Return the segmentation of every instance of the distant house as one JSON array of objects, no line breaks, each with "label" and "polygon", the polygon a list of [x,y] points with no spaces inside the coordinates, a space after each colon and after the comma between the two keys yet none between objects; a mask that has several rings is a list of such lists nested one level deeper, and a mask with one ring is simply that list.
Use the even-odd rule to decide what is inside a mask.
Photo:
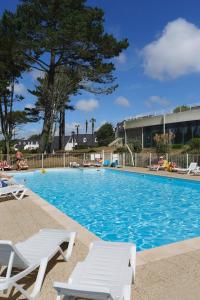
[{"label": "distant house", "polygon": [[[94,135],[90,134],[77,134],[79,135],[74,134],[69,136],[65,136],[65,151],[71,151],[76,146],[93,147],[97,146],[98,144],[95,132]],[[17,140],[15,146],[14,144],[14,149],[16,150],[20,149],[27,150],[35,150],[39,148],[39,138],[32,138],[21,140]],[[52,152],[54,151],[58,151],[59,149],[59,137],[55,136],[53,141],[52,148]]]},{"label": "distant house", "polygon": [[21,139],[16,140],[14,146],[14,150],[37,150],[39,147],[39,138],[37,138],[33,137],[33,138],[26,139],[20,140]]}]

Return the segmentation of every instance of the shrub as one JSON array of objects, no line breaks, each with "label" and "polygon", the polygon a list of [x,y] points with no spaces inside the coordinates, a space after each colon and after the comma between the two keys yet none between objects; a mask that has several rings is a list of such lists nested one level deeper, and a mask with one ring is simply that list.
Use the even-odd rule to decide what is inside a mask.
[{"label": "shrub", "polygon": [[75,145],[74,149],[76,150],[87,149],[88,149],[88,146],[82,145]]},{"label": "shrub", "polygon": [[115,136],[113,126],[112,124],[107,122],[100,127],[96,133],[96,135],[99,147],[100,146],[106,146],[110,144],[115,138]]},{"label": "shrub", "polygon": [[172,149],[182,149],[184,146],[185,145],[179,144],[173,144],[172,147]]},{"label": "shrub", "polygon": [[124,147],[120,147],[114,150],[114,153],[124,153],[128,152],[128,151],[127,147],[123,146]]},{"label": "shrub", "polygon": [[183,105],[181,106],[177,106],[173,111],[174,113],[186,111],[190,110],[190,107],[186,106],[187,105]]},{"label": "shrub", "polygon": [[142,150],[142,145],[140,140],[134,139],[130,139],[128,142],[128,146],[129,146],[132,152],[136,153],[140,153]]},{"label": "shrub", "polygon": [[162,155],[166,153],[169,153],[171,149],[172,143],[171,145],[173,138],[174,140],[175,135],[174,134],[170,132],[171,133],[163,134],[157,134],[154,136],[154,140],[156,144],[156,152],[158,155]]},{"label": "shrub", "polygon": [[192,138],[190,142],[189,143],[189,151],[193,152],[194,153],[200,153],[200,138]]}]

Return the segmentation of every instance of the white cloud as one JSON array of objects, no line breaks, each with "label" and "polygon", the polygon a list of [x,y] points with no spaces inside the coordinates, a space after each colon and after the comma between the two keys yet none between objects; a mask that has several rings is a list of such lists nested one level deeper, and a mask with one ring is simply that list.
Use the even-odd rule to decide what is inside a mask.
[{"label": "white cloud", "polygon": [[98,100],[92,98],[87,100],[85,99],[79,100],[76,105],[76,108],[79,110],[86,112],[90,112],[99,107],[99,103]]},{"label": "white cloud", "polygon": [[130,101],[126,98],[122,96],[118,97],[115,101],[115,104],[126,107],[129,107],[130,105]]},{"label": "white cloud", "polygon": [[29,103],[25,105],[25,108],[31,109],[35,108],[35,105],[34,105],[30,103]]},{"label": "white cloud", "polygon": [[149,44],[142,50],[142,54],[144,59],[144,65],[145,73],[151,77],[155,79],[161,80],[174,78],[191,73],[200,73],[200,28],[191,23],[188,22],[184,19],[180,18],[176,20],[167,24],[163,31],[161,36],[156,40]]},{"label": "white cloud", "polygon": [[45,74],[44,72],[36,69],[33,69],[30,73],[31,76],[34,81],[37,80],[38,76],[39,77],[43,78]]},{"label": "white cloud", "polygon": [[14,87],[15,94],[16,94],[24,96],[27,94],[27,90],[25,86],[23,85],[25,84],[20,83],[16,83]]},{"label": "white cloud", "polygon": [[117,63],[121,64],[125,64],[127,62],[127,58],[125,54],[123,52],[121,53],[120,54],[120,55],[116,57],[115,56],[115,60],[117,61]]},{"label": "white cloud", "polygon": [[147,107],[151,108],[155,106],[157,106],[166,107],[170,105],[170,100],[167,99],[159,96],[152,96],[145,102],[146,106],[149,106]]}]

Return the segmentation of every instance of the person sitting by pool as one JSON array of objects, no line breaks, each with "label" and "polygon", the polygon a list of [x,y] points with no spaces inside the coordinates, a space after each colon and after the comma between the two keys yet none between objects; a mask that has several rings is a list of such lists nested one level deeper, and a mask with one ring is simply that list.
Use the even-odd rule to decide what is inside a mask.
[{"label": "person sitting by pool", "polygon": [[23,170],[27,170],[29,167],[27,161],[28,160],[23,160],[25,159],[21,160],[18,160],[17,163],[17,170],[20,170],[18,171]]},{"label": "person sitting by pool", "polygon": [[163,156],[160,156],[157,164],[152,164],[154,165],[149,166],[149,170],[157,170],[155,171],[161,170],[165,170],[167,168],[168,162],[169,161],[165,160]]},{"label": "person sitting by pool", "polygon": [[9,180],[13,178],[13,176],[8,176],[8,175],[3,173],[2,171],[0,174],[0,180],[5,179]]},{"label": "person sitting by pool", "polygon": [[177,166],[175,162],[169,162],[168,166],[167,171],[172,172],[174,168],[178,167]]},{"label": "person sitting by pool", "polygon": [[3,161],[1,161],[0,164],[0,169],[4,171],[10,171],[12,168],[10,164],[5,160]]},{"label": "person sitting by pool", "polygon": [[83,163],[83,167],[91,167],[92,166],[91,162],[85,161]]}]

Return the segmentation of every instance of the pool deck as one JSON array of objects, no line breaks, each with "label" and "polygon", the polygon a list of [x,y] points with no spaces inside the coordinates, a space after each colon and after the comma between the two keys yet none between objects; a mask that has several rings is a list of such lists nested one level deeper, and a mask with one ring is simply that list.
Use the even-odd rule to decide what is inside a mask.
[{"label": "pool deck", "polygon": [[[156,248],[139,252],[137,254],[136,281],[132,289],[132,299],[139,300],[195,300],[200,299],[200,238],[193,239]],[[39,299],[48,300],[55,299],[56,295],[52,287],[54,281],[66,281],[77,262],[83,260],[88,251],[88,246],[90,242],[98,238],[93,234],[87,230],[32,192],[28,190],[27,197],[19,201],[11,199],[0,202],[0,239],[12,240],[14,243],[25,239],[42,228],[66,228],[69,230],[75,230],[78,234],[72,257],[69,262],[63,262],[61,257],[57,257],[50,262]],[[164,176],[169,176],[189,179],[200,180],[200,176],[179,175],[174,173],[156,172],[150,172],[146,169],[140,168],[123,168],[123,170],[132,171]],[[11,297],[8,291],[7,295],[0,294],[0,300],[7,299],[13,300],[16,299],[25,299],[17,292]],[[24,280],[28,290],[33,286],[34,275]]]}]

